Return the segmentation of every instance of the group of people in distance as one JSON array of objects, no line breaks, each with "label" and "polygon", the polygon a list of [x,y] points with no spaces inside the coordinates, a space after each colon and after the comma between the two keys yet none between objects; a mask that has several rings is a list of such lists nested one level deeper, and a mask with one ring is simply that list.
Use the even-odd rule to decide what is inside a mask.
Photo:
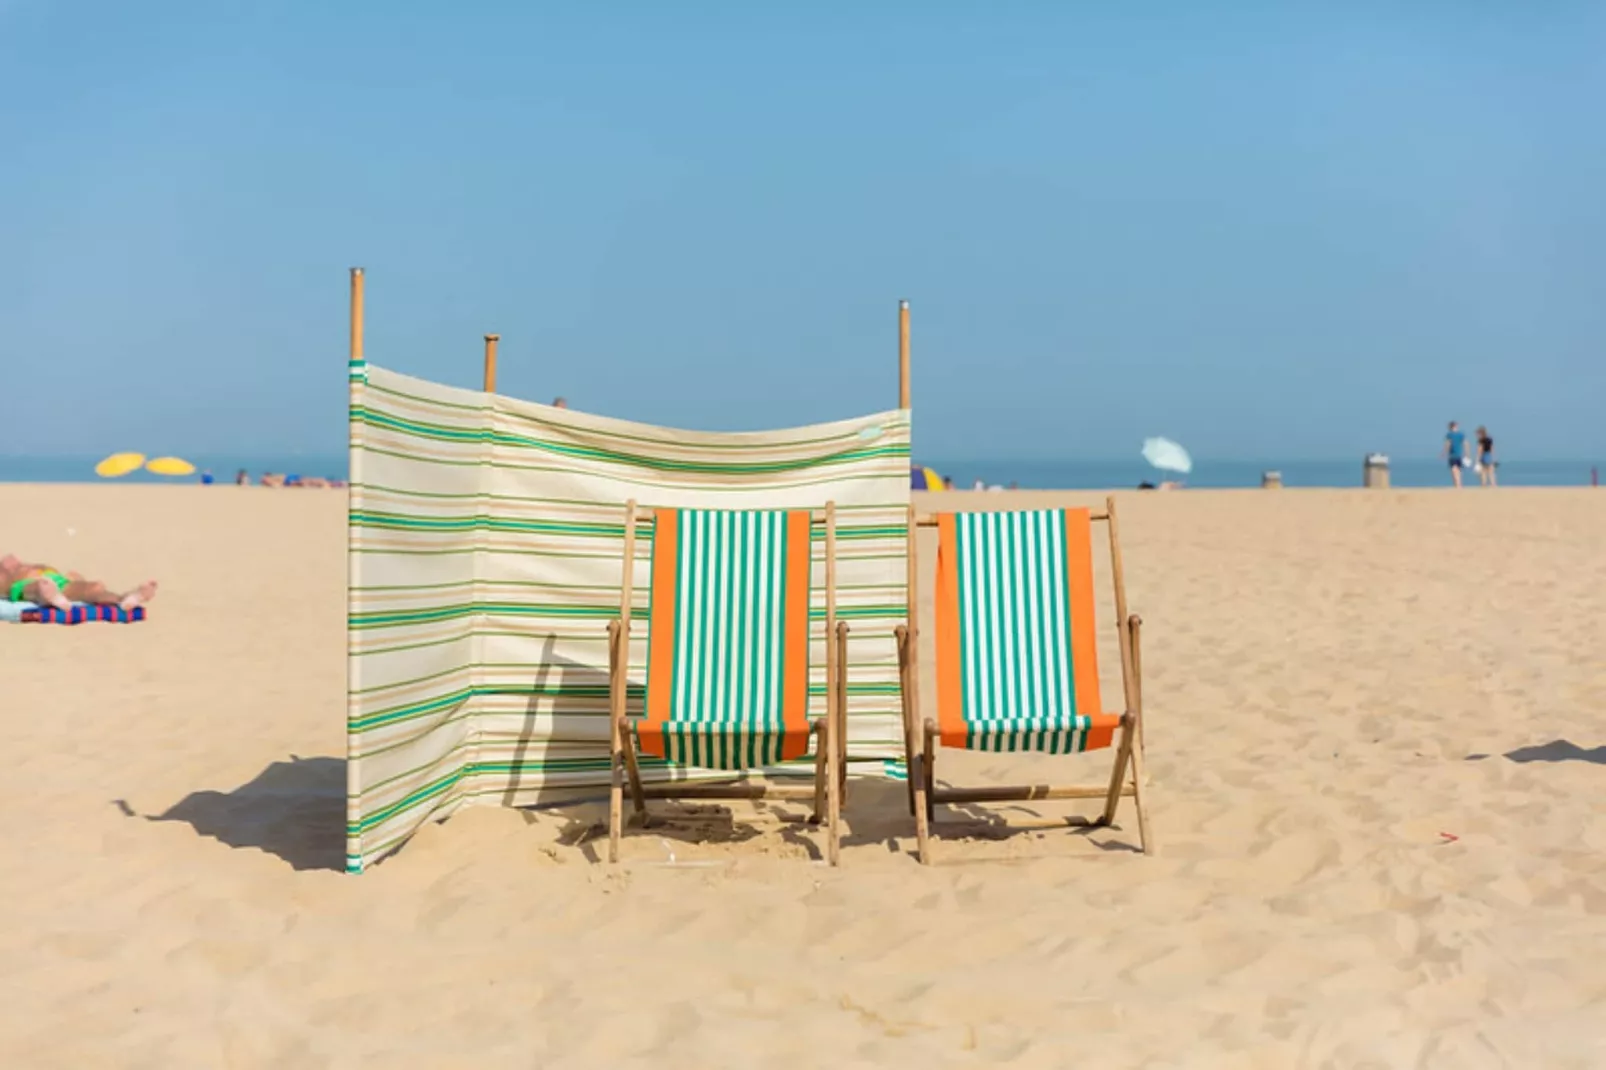
[{"label": "group of people in distance", "polygon": [[[267,472],[260,477],[259,485],[266,487],[340,488],[346,486],[345,481],[335,478],[315,477]],[[246,469],[239,469],[234,480],[237,486],[251,486],[250,475]],[[207,471],[200,474],[200,483],[208,485],[216,484],[216,480],[211,472]]]},{"label": "group of people in distance", "polygon": [[1497,486],[1497,463],[1494,452],[1494,441],[1486,428],[1480,425],[1476,431],[1476,460],[1468,449],[1467,436],[1460,429],[1457,421],[1451,420],[1449,424],[1441,455],[1447,460],[1454,486],[1458,488],[1463,484],[1462,470],[1466,467],[1473,467],[1480,479],[1481,485],[1489,487]]}]

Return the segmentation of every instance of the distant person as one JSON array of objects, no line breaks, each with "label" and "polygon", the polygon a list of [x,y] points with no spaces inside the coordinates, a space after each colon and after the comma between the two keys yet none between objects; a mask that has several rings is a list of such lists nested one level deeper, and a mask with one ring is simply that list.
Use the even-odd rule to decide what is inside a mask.
[{"label": "distant person", "polygon": [[1494,453],[1494,441],[1485,427],[1479,426],[1476,431],[1478,451],[1477,462],[1481,484],[1486,487],[1498,486],[1496,472],[1497,464]]},{"label": "distant person", "polygon": [[237,472],[235,479],[236,486],[248,486],[250,483],[250,478],[247,470],[241,467]]},{"label": "distant person", "polygon": [[1465,434],[1460,429],[1457,421],[1451,420],[1449,424],[1443,447],[1443,456],[1447,459],[1453,484],[1457,488],[1462,487],[1462,468],[1465,462],[1466,454]]},{"label": "distant person", "polygon": [[286,476],[282,474],[269,472],[265,472],[260,479],[260,486],[279,488],[286,486]]},{"label": "distant person", "polygon": [[0,593],[12,602],[26,602],[69,610],[74,602],[93,604],[116,604],[125,609],[131,609],[152,599],[158,586],[155,581],[149,581],[124,594],[113,593],[101,582],[87,580],[82,574],[71,571],[64,572],[47,565],[23,562],[14,555],[7,554],[0,558]]},{"label": "distant person", "polygon": [[554,399],[553,407],[561,409],[566,409],[569,407],[566,398],[560,396]]}]

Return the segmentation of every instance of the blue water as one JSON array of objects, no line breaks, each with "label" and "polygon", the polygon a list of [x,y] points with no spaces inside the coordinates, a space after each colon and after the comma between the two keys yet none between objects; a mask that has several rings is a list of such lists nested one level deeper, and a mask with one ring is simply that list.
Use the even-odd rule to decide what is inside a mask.
[{"label": "blue water", "polygon": [[[1013,482],[1026,489],[1120,489],[1169,478],[1136,456],[1128,460],[1081,461],[922,461],[955,480],[955,487],[968,488],[977,480],[1005,486]],[[1170,476],[1197,488],[1259,487],[1263,471],[1280,470],[1285,487],[1356,487],[1361,485],[1362,458],[1343,461],[1222,461],[1196,460],[1194,470],[1186,476]],[[340,455],[225,456],[188,456],[199,470],[210,470],[219,483],[231,483],[238,468],[246,468],[254,483],[263,472],[346,479],[347,457]],[[0,456],[0,482],[102,482],[92,471],[99,457],[32,457]],[[1501,484],[1511,486],[1588,486],[1592,462],[1606,469],[1606,458],[1601,461],[1503,461],[1499,470]],[[1431,459],[1392,459],[1390,484],[1401,487],[1449,486],[1449,474],[1445,462]],[[111,482],[158,483],[195,483],[199,475],[179,478],[157,476],[142,470]],[[1464,482],[1475,486],[1478,477],[1470,470],[1463,471]]]},{"label": "blue water", "polygon": [[[1007,486],[1013,482],[1025,489],[1111,489],[1136,488],[1142,481],[1181,480],[1190,488],[1259,488],[1263,471],[1280,471],[1284,487],[1358,487],[1362,485],[1363,457],[1340,461],[1216,461],[1196,459],[1192,473],[1183,475],[1161,472],[1149,466],[1140,456],[1125,460],[1087,461],[920,461],[952,479],[956,488],[970,488],[978,478],[986,483]],[[1582,486],[1590,484],[1592,463],[1606,469],[1606,458],[1599,461],[1502,461],[1497,472],[1502,486]],[[1446,461],[1426,458],[1390,459],[1390,483],[1396,487],[1450,487],[1450,475]],[[1478,485],[1478,475],[1468,468],[1461,474],[1466,485]]]},{"label": "blue water", "polygon": [[233,483],[237,470],[245,468],[254,484],[264,472],[301,476],[345,479],[347,475],[347,456],[343,453],[335,455],[295,455],[267,456],[191,455],[184,458],[197,466],[197,474],[185,477],[164,477],[141,470],[113,480],[102,480],[93,470],[101,457],[28,457],[0,455],[0,482],[56,483],[61,482],[172,483],[198,483],[202,471],[210,471],[219,483]]}]

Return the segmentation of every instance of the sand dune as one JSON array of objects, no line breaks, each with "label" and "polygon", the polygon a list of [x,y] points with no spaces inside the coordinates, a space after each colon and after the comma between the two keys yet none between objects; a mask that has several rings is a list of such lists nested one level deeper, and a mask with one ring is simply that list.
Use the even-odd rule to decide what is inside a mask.
[{"label": "sand dune", "polygon": [[[125,584],[155,576],[164,586],[145,625],[0,626],[8,773],[0,781],[1,1064],[8,1067],[883,1066],[1252,1066],[1600,1067],[1606,1055],[1606,495],[1585,490],[1184,492],[1121,497],[1131,606],[1144,615],[1151,813],[1162,853],[1137,856],[1130,809],[1120,829],[1015,832],[946,816],[934,868],[916,866],[901,784],[855,783],[841,870],[816,865],[817,839],[792,813],[692,806],[626,840],[627,867],[595,865],[597,806],[538,814],[478,808],[425,831],[398,855],[357,879],[343,875],[344,498],[335,493],[207,487],[0,487],[0,546]],[[1107,754],[1072,760],[944,754],[944,774],[974,781],[1104,775]],[[1000,494],[950,499],[1005,504],[1077,498]],[[1108,696],[1117,695],[1113,632],[1103,660]],[[991,812],[1021,818],[1076,811],[1014,806]]]}]

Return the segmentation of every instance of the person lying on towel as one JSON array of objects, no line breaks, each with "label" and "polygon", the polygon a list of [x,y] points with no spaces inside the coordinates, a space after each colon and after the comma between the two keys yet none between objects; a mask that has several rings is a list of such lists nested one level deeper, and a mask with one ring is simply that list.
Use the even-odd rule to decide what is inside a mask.
[{"label": "person lying on towel", "polygon": [[28,602],[69,611],[73,603],[117,605],[130,610],[149,601],[156,594],[157,582],[148,581],[125,593],[119,594],[108,589],[103,583],[86,579],[81,573],[70,571],[64,572],[47,565],[21,562],[15,555],[7,554],[0,558],[0,595],[13,602]]}]

